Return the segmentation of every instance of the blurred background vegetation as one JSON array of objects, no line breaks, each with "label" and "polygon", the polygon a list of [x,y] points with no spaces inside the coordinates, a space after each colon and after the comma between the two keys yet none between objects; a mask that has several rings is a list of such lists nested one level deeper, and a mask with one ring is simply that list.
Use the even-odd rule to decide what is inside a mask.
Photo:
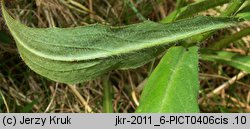
[{"label": "blurred background vegetation", "polygon": [[[76,85],[67,85],[54,82],[47,79],[35,73],[28,68],[21,59],[16,48],[15,43],[8,30],[1,15],[0,18],[0,112],[90,112],[103,112],[103,104],[108,99],[112,99],[114,112],[124,113],[129,112],[134,112],[137,106],[140,98],[140,94],[147,79],[150,65],[156,66],[160,57],[153,63],[148,64],[139,68],[130,70],[115,70],[94,80]],[[187,0],[181,3],[175,0],[5,0],[8,8],[12,15],[23,23],[31,27],[37,27],[41,28],[52,27],[69,27],[82,26],[95,23],[107,24],[116,26],[137,23],[147,19],[154,21],[160,21],[177,8],[198,1],[196,0]],[[250,75],[228,66],[204,61],[200,61],[200,88],[199,103],[201,112],[250,112]],[[250,36],[247,36],[226,48],[224,50],[248,55],[250,44]],[[240,27],[236,27],[229,29],[219,31],[201,45],[205,47],[216,40],[220,37],[240,30]],[[205,11],[200,14],[216,16],[228,5],[226,4]],[[109,86],[114,95],[108,97],[104,97],[104,86]],[[222,86],[217,95],[211,95],[211,92]],[[241,26],[250,27],[250,22],[244,22]],[[236,80],[230,84],[227,82],[233,79]]]}]

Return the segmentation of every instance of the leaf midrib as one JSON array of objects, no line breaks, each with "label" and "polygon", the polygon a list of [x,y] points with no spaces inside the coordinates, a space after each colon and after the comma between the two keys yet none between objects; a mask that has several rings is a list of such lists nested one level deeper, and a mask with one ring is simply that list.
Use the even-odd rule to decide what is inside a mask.
[{"label": "leaf midrib", "polygon": [[[117,56],[128,53],[141,51],[145,49],[150,48],[156,47],[162,45],[168,45],[166,44],[172,45],[170,44],[176,41],[190,37],[190,36],[198,34],[202,32],[206,32],[206,31],[210,30],[209,27],[204,28],[189,32],[178,35],[172,35],[168,37],[168,36],[162,38],[157,40],[153,40],[155,41],[150,43],[145,44],[141,43],[140,44],[136,44],[124,47],[119,47],[115,49],[110,52],[102,52],[105,50],[97,52],[93,52],[89,54],[83,54],[81,55],[77,54],[76,56],[72,56],[56,55],[50,55],[41,51],[36,50],[33,48],[27,45],[19,38],[18,33],[17,35],[11,26],[10,29],[16,40],[25,48],[32,53],[40,57],[42,57],[50,60],[63,61],[72,61],[91,60],[103,58],[109,58],[113,56]],[[3,11],[4,13],[3,14],[6,20],[10,21],[8,22],[14,22],[11,24],[15,25],[19,25],[19,27],[30,29],[29,27],[24,26],[20,23],[18,24],[8,13],[4,7]],[[220,27],[222,23],[220,24],[215,25],[217,26],[212,26],[215,28]]]},{"label": "leaf midrib", "polygon": [[167,107],[165,106],[167,103],[166,99],[167,100],[169,95],[167,94],[166,95],[167,92],[168,93],[168,89],[169,91],[172,87],[170,86],[174,86],[172,84],[174,81],[173,80],[177,81],[173,78],[176,78],[176,74],[177,76],[176,72],[179,71],[180,65],[183,64],[184,61],[182,61],[184,56],[185,56],[185,50],[182,50],[179,57],[180,57],[177,63],[177,66],[176,64],[174,68],[177,69],[173,71],[172,76],[170,75],[169,81],[168,82],[166,86],[168,88],[166,88],[164,93],[166,94],[164,96],[163,99],[163,103],[162,101],[159,112],[162,112],[163,108]]}]

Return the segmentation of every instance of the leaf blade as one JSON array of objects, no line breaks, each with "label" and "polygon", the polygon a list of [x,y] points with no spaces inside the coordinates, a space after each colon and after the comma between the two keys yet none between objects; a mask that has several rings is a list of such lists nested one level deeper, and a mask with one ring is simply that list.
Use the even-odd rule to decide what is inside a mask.
[{"label": "leaf blade", "polygon": [[236,68],[246,72],[249,73],[250,73],[250,56],[241,55],[237,53],[228,52],[224,51],[221,51],[209,49],[201,49],[201,59],[203,60],[216,62],[228,65]]},{"label": "leaf blade", "polygon": [[198,47],[193,45],[188,51],[183,47],[174,47],[170,48],[166,55],[164,56],[159,64],[151,75],[147,82],[145,86],[141,97],[140,104],[136,112],[151,113],[162,113],[166,112],[170,113],[193,112],[199,112],[197,97],[199,88],[198,73]]},{"label": "leaf blade", "polygon": [[97,24],[83,27],[69,28],[31,28],[24,25],[11,17],[8,13],[3,3],[2,6],[2,10],[4,18],[16,42],[20,54],[25,63],[33,70],[41,75],[53,80],[69,84],[81,82],[92,79],[114,69],[122,69],[135,68],[148,62],[158,55],[166,50],[170,46],[175,45],[177,41],[202,33],[213,30],[231,26],[235,24],[235,19],[206,17],[198,17],[177,22],[170,24],[162,24],[149,21],[137,24],[120,27],[113,27]]}]

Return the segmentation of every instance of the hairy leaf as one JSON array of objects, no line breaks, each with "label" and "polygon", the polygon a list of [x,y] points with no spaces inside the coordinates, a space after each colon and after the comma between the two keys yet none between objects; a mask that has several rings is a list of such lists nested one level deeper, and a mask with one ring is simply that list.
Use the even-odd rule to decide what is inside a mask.
[{"label": "hairy leaf", "polygon": [[82,27],[70,28],[33,28],[27,27],[11,17],[6,10],[4,4],[2,4],[2,12],[7,25],[16,42],[20,54],[22,58],[29,67],[36,72],[50,79],[61,82],[68,83],[76,83],[88,80],[114,69],[122,69],[135,68],[148,62],[162,52],[168,47],[176,44],[177,41],[188,38],[195,35],[213,30],[227,27],[232,25],[235,23],[235,19],[224,18],[202,17],[198,17],[177,22],[170,24],[163,24],[147,21],[142,23],[118,27],[114,27],[97,24]]},{"label": "hairy leaf", "polygon": [[149,78],[145,86],[141,97],[140,104],[136,112],[150,113],[154,112],[153,113],[157,112],[161,113],[166,112],[176,113],[191,112],[199,112],[197,97],[199,88],[198,73],[198,46],[193,46],[188,49],[181,47],[174,47],[170,48],[166,55],[164,56],[159,64],[153,72]]},{"label": "hairy leaf", "polygon": [[250,56],[241,55],[236,53],[229,52],[223,51],[219,51],[208,49],[201,49],[201,59],[204,60],[212,61],[224,64],[229,65],[233,67],[237,68],[243,71],[250,73]]}]

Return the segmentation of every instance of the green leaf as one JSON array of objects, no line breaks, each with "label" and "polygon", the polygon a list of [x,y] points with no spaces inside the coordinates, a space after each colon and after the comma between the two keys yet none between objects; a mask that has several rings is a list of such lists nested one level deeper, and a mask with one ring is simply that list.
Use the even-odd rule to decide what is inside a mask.
[{"label": "green leaf", "polygon": [[241,11],[238,11],[236,16],[241,19],[248,20],[249,22],[250,18],[250,1],[246,1],[243,5],[241,9],[239,10]]},{"label": "green leaf", "polygon": [[34,71],[48,78],[59,82],[70,83],[77,83],[92,79],[111,70],[118,69],[124,69],[135,68],[148,62],[164,51],[170,46],[175,45],[177,41],[185,39],[198,34],[234,25],[236,19],[223,18],[203,17],[203,16],[176,22],[171,24],[163,24],[147,21],[142,23],[118,27],[113,27],[97,24],[82,27],[70,28],[30,28],[13,19],[6,10],[2,3],[2,12],[7,25],[16,42],[20,54],[25,63]]},{"label": "green leaf", "polygon": [[243,37],[250,35],[250,27],[246,28],[244,28],[238,32],[234,33],[232,37],[232,35],[227,35],[223,37],[216,42],[214,42],[212,46],[210,48],[214,49],[219,50],[223,48],[228,46],[229,44],[233,43],[238,40],[242,38]]},{"label": "green leaf", "polygon": [[250,21],[250,12],[245,12],[243,13],[236,14],[238,15],[236,16],[242,19]]},{"label": "green leaf", "polygon": [[225,10],[226,11],[224,11],[220,14],[223,16],[233,16],[240,8],[245,2],[247,0],[231,0],[229,4]]},{"label": "green leaf", "polygon": [[248,12],[250,11],[250,1],[249,0],[245,0],[245,2],[240,8],[237,13]]},{"label": "green leaf", "polygon": [[199,112],[197,97],[199,88],[198,73],[198,46],[193,46],[188,49],[181,47],[174,47],[170,48],[166,55],[162,59],[159,64],[153,72],[149,78],[145,86],[141,97],[140,104],[136,112],[143,113],[157,113],[155,112],[161,113],[165,112],[172,113],[181,113],[185,112],[188,113]]},{"label": "green leaf", "polygon": [[161,21],[163,23],[169,23],[176,20],[186,18],[198,13],[202,11],[204,11],[210,8],[212,8],[229,2],[231,0],[203,0],[196,2],[181,8],[182,9],[179,9],[174,11]]},{"label": "green leaf", "polygon": [[27,104],[23,107],[22,108],[20,112],[23,113],[27,113],[31,112],[34,105],[38,103],[38,99],[36,99],[31,102]]},{"label": "green leaf", "polygon": [[241,55],[237,53],[228,52],[224,51],[219,51],[208,49],[201,49],[201,59],[204,60],[216,62],[228,65],[236,68],[246,72],[250,73],[250,56]]}]

